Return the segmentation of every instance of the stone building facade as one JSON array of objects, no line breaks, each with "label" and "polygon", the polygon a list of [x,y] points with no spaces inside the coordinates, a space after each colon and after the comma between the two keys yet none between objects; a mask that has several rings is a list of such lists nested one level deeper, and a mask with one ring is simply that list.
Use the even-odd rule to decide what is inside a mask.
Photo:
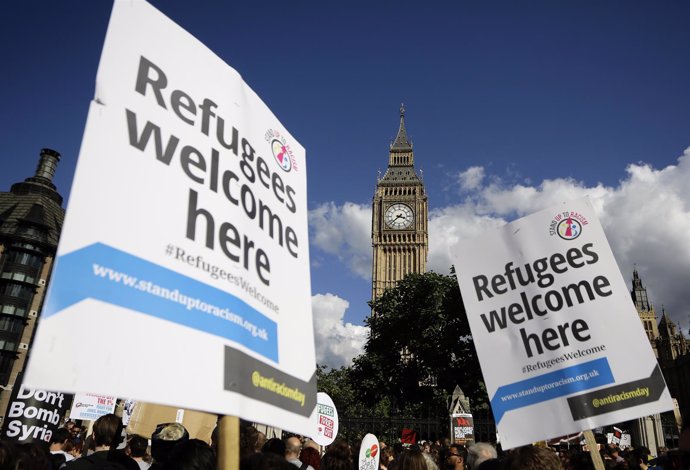
[{"label": "stone building facade", "polygon": [[13,184],[9,192],[0,192],[0,420],[4,418],[12,390],[25,366],[48,283],[65,214],[62,204],[63,200],[52,181],[60,158],[59,153],[49,149],[42,149],[36,173],[24,181]]}]

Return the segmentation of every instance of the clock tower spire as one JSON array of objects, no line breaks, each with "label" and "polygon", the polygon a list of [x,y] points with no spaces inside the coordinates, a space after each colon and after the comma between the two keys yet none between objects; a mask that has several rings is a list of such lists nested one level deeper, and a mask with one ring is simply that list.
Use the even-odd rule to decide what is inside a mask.
[{"label": "clock tower spire", "polygon": [[372,235],[373,257],[372,282],[372,300],[378,299],[386,289],[391,288],[408,273],[425,273],[428,250],[428,202],[423,183],[414,166],[413,144],[408,137],[405,125],[405,108],[401,104],[400,113],[400,125],[396,139],[390,144],[388,167],[383,177],[378,179],[372,205]]}]

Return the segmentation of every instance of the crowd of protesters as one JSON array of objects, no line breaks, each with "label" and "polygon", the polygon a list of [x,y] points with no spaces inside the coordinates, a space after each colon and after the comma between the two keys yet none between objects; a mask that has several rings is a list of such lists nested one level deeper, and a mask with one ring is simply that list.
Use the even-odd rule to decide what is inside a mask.
[{"label": "crowd of protesters", "polygon": [[[212,433],[209,443],[192,437],[180,423],[166,423],[158,425],[150,437],[127,434],[119,417],[110,414],[101,417],[93,425],[92,433],[86,436],[82,428],[70,422],[53,434],[48,445],[41,443],[17,444],[0,440],[0,470],[217,470],[218,429]],[[543,445],[530,445],[504,452],[489,443],[475,443],[465,446],[448,442],[422,442],[410,445],[380,442],[379,470],[594,470],[593,457],[578,446],[570,449],[558,449]],[[359,443],[349,443],[339,438],[324,449],[310,439],[295,435],[268,439],[251,424],[243,422],[240,429],[239,452],[241,470],[328,470],[359,470]],[[690,448],[684,449],[682,436],[680,449],[669,450],[661,449],[658,456],[652,456],[649,450],[643,447],[620,449],[614,445],[602,445],[600,453],[606,470],[690,470]]]}]

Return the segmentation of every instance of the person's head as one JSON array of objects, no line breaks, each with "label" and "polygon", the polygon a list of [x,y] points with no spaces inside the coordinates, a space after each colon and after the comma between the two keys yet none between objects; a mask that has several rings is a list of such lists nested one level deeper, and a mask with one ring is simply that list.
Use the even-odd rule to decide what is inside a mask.
[{"label": "person's head", "polygon": [[284,457],[271,452],[261,452],[259,453],[250,454],[240,459],[240,470],[295,470],[295,466],[287,461]]},{"label": "person's head", "polygon": [[320,470],[320,463],[321,459],[320,454],[318,450],[312,447],[308,447],[304,446],[301,451],[299,456],[299,460],[304,463],[311,466],[316,470]]},{"label": "person's head", "polygon": [[8,442],[9,441],[0,440],[0,469],[11,469],[15,467],[16,455],[16,451],[14,443]]},{"label": "person's head", "polygon": [[260,452],[267,439],[265,433],[258,431],[257,432],[256,437],[256,441],[254,447],[254,452]]},{"label": "person's head", "polygon": [[285,442],[285,457],[289,459],[297,459],[299,456],[302,449],[302,445],[300,439],[294,436],[288,438]]},{"label": "person's head", "polygon": [[[240,458],[258,452],[261,447],[257,448],[260,436],[256,428],[250,423],[242,421],[240,423],[240,446],[239,450],[240,454]],[[217,448],[217,435],[213,440],[212,445]],[[217,433],[217,426],[213,433]]]},{"label": "person's head", "polygon": [[135,434],[131,436],[129,442],[129,446],[132,458],[143,458],[146,454],[148,446],[148,440],[144,437],[140,435]]},{"label": "person's head", "polygon": [[423,457],[425,461],[427,470],[439,470],[437,463],[436,463],[434,458],[431,454],[427,452],[423,452]]},{"label": "person's head", "polygon": [[321,461],[321,470],[351,470],[353,465],[351,450],[347,442],[337,438],[328,448]]},{"label": "person's head", "polygon": [[495,448],[491,444],[483,442],[479,442],[474,444],[467,449],[467,456],[466,465],[468,469],[475,470],[484,461],[497,458],[497,453]]},{"label": "person's head", "polygon": [[467,451],[463,446],[456,444],[451,444],[445,457],[445,461],[443,463],[445,470],[463,470],[465,462],[467,455]]},{"label": "person's head", "polygon": [[122,424],[121,419],[114,414],[106,414],[97,419],[93,427],[93,438],[96,447],[111,446],[116,440],[119,440]]},{"label": "person's head", "polygon": [[561,470],[561,463],[556,453],[546,448],[535,446],[524,446],[512,450],[507,454],[502,467],[503,470]]},{"label": "person's head", "polygon": [[646,469],[648,465],[651,452],[647,447],[641,446],[634,449],[629,455],[629,459],[628,464],[631,470]]},{"label": "person's head", "polygon": [[403,452],[399,459],[398,470],[427,470],[426,462],[423,455],[422,451],[418,449],[414,449]]},{"label": "person's head", "polygon": [[69,430],[65,428],[60,428],[55,431],[51,437],[50,442],[49,442],[51,450],[65,450],[64,447],[66,443],[71,437]]},{"label": "person's head", "polygon": [[270,438],[263,446],[261,451],[265,453],[272,453],[278,455],[283,458],[285,457],[285,443],[281,439],[275,438]]},{"label": "person's head", "polygon": [[175,445],[189,439],[189,434],[185,428],[180,423],[162,423],[157,426],[152,435],[151,440],[151,453],[155,462],[164,465],[168,462],[169,456]]},{"label": "person's head", "polygon": [[50,466],[50,455],[47,450],[44,442],[35,442],[18,444],[15,446],[16,452],[16,460],[13,468],[17,470],[44,470]]},{"label": "person's head", "polygon": [[215,453],[210,445],[198,439],[190,439],[181,441],[174,446],[170,453],[167,465],[165,470],[215,470],[217,465]]},{"label": "person's head", "polygon": [[394,456],[393,449],[389,446],[382,448],[380,452],[380,464],[387,467],[390,461],[394,460]]}]

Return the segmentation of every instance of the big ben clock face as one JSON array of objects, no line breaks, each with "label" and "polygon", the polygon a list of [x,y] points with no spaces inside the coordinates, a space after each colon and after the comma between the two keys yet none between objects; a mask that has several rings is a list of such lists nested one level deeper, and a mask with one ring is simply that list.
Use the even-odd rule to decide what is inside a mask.
[{"label": "big ben clock face", "polygon": [[395,203],[388,207],[385,213],[385,222],[388,227],[394,229],[406,229],[413,225],[414,215],[412,209],[405,204],[399,203]]}]

